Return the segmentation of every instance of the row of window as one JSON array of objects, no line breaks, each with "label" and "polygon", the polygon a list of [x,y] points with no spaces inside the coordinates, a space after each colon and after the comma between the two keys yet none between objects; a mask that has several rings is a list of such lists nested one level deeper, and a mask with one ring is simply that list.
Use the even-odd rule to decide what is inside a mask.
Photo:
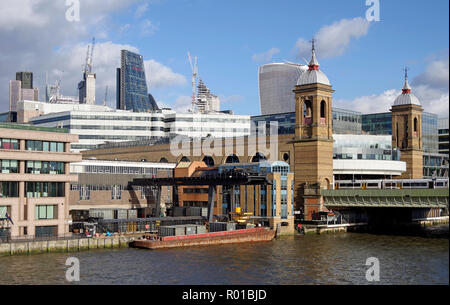
[{"label": "row of window", "polygon": [[[65,197],[65,191],[64,182],[25,182],[25,194],[27,198],[53,197]],[[15,198],[19,197],[19,186],[18,182],[0,182],[0,198]]]},{"label": "row of window", "polygon": [[0,149],[9,149],[18,150],[19,148],[19,140],[17,139],[6,139],[0,138]]},{"label": "row of window", "polygon": [[64,162],[44,161],[27,161],[26,166],[26,173],[39,174],[65,174],[65,166]]},{"label": "row of window", "polygon": [[65,146],[63,142],[52,142],[36,140],[27,140],[26,143],[26,150],[33,151],[39,151],[60,152],[64,152],[65,150]]}]

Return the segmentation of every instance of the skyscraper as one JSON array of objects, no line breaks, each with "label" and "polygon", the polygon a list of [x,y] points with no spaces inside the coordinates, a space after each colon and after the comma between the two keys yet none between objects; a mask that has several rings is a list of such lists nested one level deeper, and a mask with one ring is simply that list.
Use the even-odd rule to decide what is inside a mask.
[{"label": "skyscraper", "polygon": [[264,115],[280,113],[295,112],[295,96],[293,89],[296,85],[297,81],[302,73],[308,69],[308,66],[292,63],[272,63],[259,67],[259,90],[261,110],[261,114]]},{"label": "skyscraper", "polygon": [[78,84],[79,96],[79,103],[82,104],[89,104],[94,105],[95,103],[95,90],[96,74],[85,71],[83,78],[83,80]]},{"label": "skyscraper", "polygon": [[117,70],[117,82],[118,86],[117,91],[117,108],[124,110],[131,110],[135,112],[147,112],[152,110],[153,108],[150,102],[147,87],[144,64],[142,55],[137,54],[126,50],[121,50],[121,68]]},{"label": "skyscraper", "polygon": [[210,92],[209,88],[207,88],[205,84],[200,77],[199,82],[199,83],[197,87],[197,103],[198,111],[201,113],[214,112],[219,112],[220,110],[220,98]]},{"label": "skyscraper", "polygon": [[16,75],[16,80],[22,82],[22,89],[33,89],[33,73],[31,72],[17,72]]}]

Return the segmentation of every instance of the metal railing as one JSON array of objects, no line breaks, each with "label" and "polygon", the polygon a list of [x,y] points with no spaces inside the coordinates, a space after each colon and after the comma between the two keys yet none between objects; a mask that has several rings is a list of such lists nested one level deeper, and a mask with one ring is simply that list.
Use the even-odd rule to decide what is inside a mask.
[{"label": "metal railing", "polygon": [[68,234],[59,235],[55,236],[48,235],[40,236],[21,236],[11,237],[10,234],[0,236],[0,244],[3,243],[15,243],[26,242],[47,241],[68,240],[77,239],[88,238],[83,234],[68,233]]}]

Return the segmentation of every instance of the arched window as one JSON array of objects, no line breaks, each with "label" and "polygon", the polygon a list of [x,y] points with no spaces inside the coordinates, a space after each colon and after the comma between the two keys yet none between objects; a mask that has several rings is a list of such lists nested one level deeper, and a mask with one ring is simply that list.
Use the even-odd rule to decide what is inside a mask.
[{"label": "arched window", "polygon": [[304,104],[304,114],[303,112],[304,118],[304,124],[308,125],[312,124],[313,110],[311,101],[307,100]]},{"label": "arched window", "polygon": [[268,159],[264,156],[265,155],[258,152],[253,156],[253,157],[251,161],[252,163],[256,163],[262,161],[262,160],[266,160]]},{"label": "arched window", "polygon": [[418,128],[418,122],[417,118],[414,118],[414,132],[416,132],[417,134]]},{"label": "arched window", "polygon": [[215,164],[214,159],[210,156],[205,156],[202,161],[209,167],[213,167]]},{"label": "arched window", "polygon": [[322,99],[320,106],[320,117],[322,118],[326,118],[326,102],[323,100]]},{"label": "arched window", "polygon": [[168,160],[165,158],[161,158],[159,162],[162,163],[168,163]]},{"label": "arched window", "polygon": [[226,160],[225,163],[238,163],[240,162],[238,157],[234,154],[230,155],[229,155]]},{"label": "arched window", "polygon": [[187,157],[183,156],[180,161],[181,162],[190,162],[190,159]]}]

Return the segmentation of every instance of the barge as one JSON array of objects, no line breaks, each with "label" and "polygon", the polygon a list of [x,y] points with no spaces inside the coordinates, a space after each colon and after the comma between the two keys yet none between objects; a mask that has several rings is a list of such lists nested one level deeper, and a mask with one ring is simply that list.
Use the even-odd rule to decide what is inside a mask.
[{"label": "barge", "polygon": [[260,227],[255,228],[218,232],[213,232],[201,234],[177,236],[158,237],[153,240],[142,239],[136,240],[130,244],[131,247],[149,249],[157,249],[181,247],[196,246],[217,245],[235,243],[271,241],[275,236],[275,231],[268,228]]}]

